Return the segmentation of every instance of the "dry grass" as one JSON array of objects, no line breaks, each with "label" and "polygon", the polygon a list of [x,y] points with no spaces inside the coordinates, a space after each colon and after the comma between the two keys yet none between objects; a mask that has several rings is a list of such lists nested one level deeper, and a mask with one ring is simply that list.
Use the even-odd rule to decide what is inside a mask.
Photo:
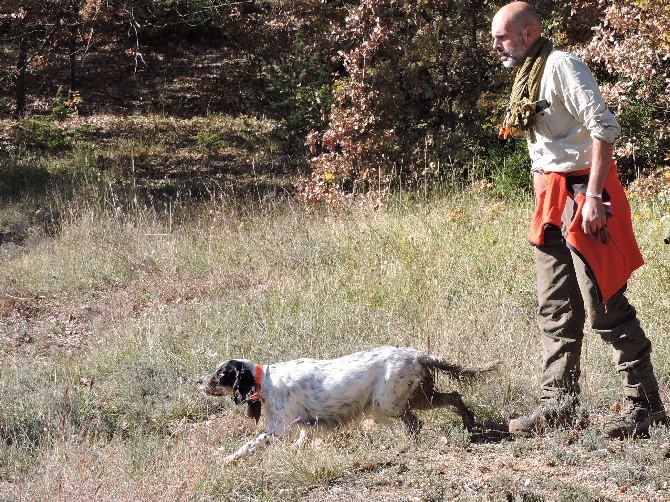
[{"label": "dry grass", "polygon": [[[583,401],[592,416],[592,426],[584,431],[559,431],[534,439],[511,439],[500,431],[511,415],[533,408],[539,373],[532,255],[525,241],[530,201],[501,202],[479,188],[429,202],[395,201],[382,211],[341,213],[310,212],[287,201],[245,206],[223,198],[197,204],[176,204],[164,212],[135,206],[125,211],[99,201],[112,200],[114,193],[76,194],[61,203],[59,213],[68,215],[52,237],[30,231],[20,245],[2,244],[0,254],[0,500],[162,501],[259,500],[670,500],[670,445],[665,428],[655,429],[647,440],[611,442],[598,437],[597,424],[620,396],[608,349],[592,336],[588,337],[583,366]],[[228,355],[268,362],[304,356],[328,358],[385,343],[409,345],[469,364],[503,358],[501,372],[463,391],[482,425],[472,433],[461,430],[456,415],[444,410],[423,414],[426,424],[418,440],[409,437],[400,427],[351,427],[301,449],[282,443],[237,466],[221,466],[221,457],[258,432],[233,404],[199,396],[194,380]],[[637,228],[648,265],[632,280],[630,294],[654,343],[654,363],[666,393],[670,370],[670,300],[667,295],[669,250],[661,238],[670,232],[670,222],[642,203],[636,209]],[[9,207],[0,214],[6,220],[13,218]]]}]

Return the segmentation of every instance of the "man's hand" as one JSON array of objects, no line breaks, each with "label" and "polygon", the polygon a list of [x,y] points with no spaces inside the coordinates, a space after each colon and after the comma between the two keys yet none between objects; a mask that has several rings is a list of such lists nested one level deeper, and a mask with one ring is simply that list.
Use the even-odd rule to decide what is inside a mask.
[{"label": "man's hand", "polygon": [[[601,140],[594,139],[591,169],[587,189],[587,193],[602,194],[604,185],[610,169],[612,158],[613,146]],[[582,210],[582,230],[587,235],[599,238],[601,243],[606,244],[609,240],[606,228],[607,224],[607,214],[602,198],[596,197],[587,197]]]},{"label": "man's hand", "polygon": [[599,238],[601,243],[606,244],[609,240],[607,232],[607,215],[603,201],[599,198],[587,197],[582,210],[582,229],[584,233],[590,236]]}]

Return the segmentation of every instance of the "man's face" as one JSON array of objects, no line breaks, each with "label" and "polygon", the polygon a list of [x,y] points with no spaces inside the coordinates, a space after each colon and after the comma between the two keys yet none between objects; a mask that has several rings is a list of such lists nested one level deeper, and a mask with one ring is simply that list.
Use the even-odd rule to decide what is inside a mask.
[{"label": "man's face", "polygon": [[522,65],[528,53],[530,48],[526,42],[521,29],[512,25],[498,15],[493,19],[492,26],[493,49],[496,51],[504,66],[508,68],[518,68]]}]

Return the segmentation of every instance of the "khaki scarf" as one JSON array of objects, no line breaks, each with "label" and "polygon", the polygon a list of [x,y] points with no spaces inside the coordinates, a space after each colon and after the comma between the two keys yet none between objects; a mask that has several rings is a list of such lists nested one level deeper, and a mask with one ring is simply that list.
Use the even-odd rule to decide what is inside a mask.
[{"label": "khaki scarf", "polygon": [[536,112],[536,103],[539,95],[540,85],[547,59],[553,48],[552,42],[542,36],[531,50],[521,67],[517,72],[511,93],[510,101],[505,119],[499,135],[500,139],[507,139],[510,135],[516,139],[529,137],[534,143],[534,133],[532,129]]}]

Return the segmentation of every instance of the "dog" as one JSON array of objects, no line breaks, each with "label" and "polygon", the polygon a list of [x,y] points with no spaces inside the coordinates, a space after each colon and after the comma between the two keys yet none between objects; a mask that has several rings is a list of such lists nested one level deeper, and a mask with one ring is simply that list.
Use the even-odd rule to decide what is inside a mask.
[{"label": "dog", "polygon": [[310,430],[317,429],[323,433],[368,414],[378,421],[387,422],[393,418],[400,418],[410,433],[418,433],[422,423],[413,412],[452,405],[459,414],[466,428],[472,428],[474,416],[458,392],[439,392],[434,388],[436,370],[444,372],[459,380],[473,378],[496,367],[499,361],[480,367],[469,367],[451,363],[441,358],[407,347],[382,346],[335,359],[321,360],[303,358],[263,366],[244,359],[223,361],[212,374],[198,378],[198,388],[207,396],[231,396],[237,405],[247,404],[246,415],[258,421],[261,415],[261,407],[265,405],[266,425],[265,431],[225,459],[232,461],[248,456],[271,443],[274,438],[300,430],[299,444]]}]

